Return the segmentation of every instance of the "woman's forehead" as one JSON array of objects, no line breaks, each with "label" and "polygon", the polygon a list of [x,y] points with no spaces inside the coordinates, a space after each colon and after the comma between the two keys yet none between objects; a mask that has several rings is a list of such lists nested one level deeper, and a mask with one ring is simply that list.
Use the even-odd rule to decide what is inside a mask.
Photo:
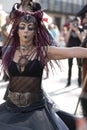
[{"label": "woman's forehead", "polygon": [[24,15],[24,16],[20,18],[19,23],[21,22],[30,23],[36,23],[36,21],[35,17],[34,17],[30,15]]},{"label": "woman's forehead", "polygon": [[24,22],[20,22],[19,25],[34,25],[34,23],[32,22],[28,23]]}]

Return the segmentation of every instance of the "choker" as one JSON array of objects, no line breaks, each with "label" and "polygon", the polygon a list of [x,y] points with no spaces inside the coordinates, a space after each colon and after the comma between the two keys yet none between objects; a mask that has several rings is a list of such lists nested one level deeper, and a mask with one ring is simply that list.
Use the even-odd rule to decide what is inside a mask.
[{"label": "choker", "polygon": [[21,45],[17,47],[17,49],[28,50],[31,45],[26,45],[28,46],[24,45]]},{"label": "choker", "polygon": [[[17,66],[20,72],[23,72],[25,68],[25,67],[27,64],[29,60],[29,57],[31,57],[31,60],[35,53],[35,51],[34,53],[35,48],[33,48],[31,52],[28,50],[27,50],[25,55],[22,54],[22,50],[18,49],[20,50],[18,50],[21,55],[20,54]],[[20,47],[20,46],[19,45],[19,47]]]}]

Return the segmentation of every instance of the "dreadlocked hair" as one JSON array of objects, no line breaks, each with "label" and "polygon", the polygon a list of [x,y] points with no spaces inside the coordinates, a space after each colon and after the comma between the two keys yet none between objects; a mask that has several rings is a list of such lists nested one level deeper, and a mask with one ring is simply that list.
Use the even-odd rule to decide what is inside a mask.
[{"label": "dreadlocked hair", "polygon": [[[44,11],[40,10],[34,12],[30,12],[28,11],[24,12],[17,10],[16,11],[15,9],[14,14],[11,20],[12,20],[13,24],[12,23],[12,28],[9,35],[7,40],[6,45],[2,50],[3,50],[2,59],[2,64],[4,71],[8,71],[9,66],[11,62],[13,59],[14,54],[16,50],[19,45],[20,42],[19,39],[17,32],[18,30],[18,26],[20,18],[24,16],[25,15],[30,15],[34,17],[35,17],[36,21],[36,26],[35,33],[34,37],[32,45],[33,43],[36,46],[37,50],[37,56],[40,57],[41,62],[44,67],[46,62],[45,59],[46,61],[46,57],[44,57],[43,53],[41,48],[43,47],[43,51],[47,52],[46,51],[46,46],[51,46],[53,43],[53,39],[51,35],[49,33],[42,20],[43,16],[43,12]],[[48,74],[48,70],[49,72],[48,66],[47,64],[45,68],[46,68],[47,76]],[[53,65],[51,61],[50,62],[51,67],[52,69]]]}]

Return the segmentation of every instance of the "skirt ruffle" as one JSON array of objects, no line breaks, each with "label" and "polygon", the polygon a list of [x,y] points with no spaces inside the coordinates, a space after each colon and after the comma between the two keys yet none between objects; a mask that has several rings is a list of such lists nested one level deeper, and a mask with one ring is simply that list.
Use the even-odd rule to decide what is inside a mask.
[{"label": "skirt ruffle", "polygon": [[30,106],[22,108],[20,108],[15,105],[9,100],[4,103],[0,105],[0,130],[69,130],[67,126],[65,124],[56,113],[52,108],[52,104],[51,104],[47,101],[42,101]]}]

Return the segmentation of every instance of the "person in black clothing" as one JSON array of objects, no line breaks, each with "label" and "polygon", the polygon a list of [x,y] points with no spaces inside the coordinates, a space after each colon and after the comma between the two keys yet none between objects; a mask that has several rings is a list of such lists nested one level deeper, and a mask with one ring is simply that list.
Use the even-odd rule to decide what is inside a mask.
[{"label": "person in black clothing", "polygon": [[[79,26],[79,19],[76,17],[71,21],[69,30],[66,36],[66,41],[67,45],[65,46],[69,47],[73,47],[80,46],[82,39],[82,38],[81,34],[82,30]],[[66,86],[67,87],[71,85],[71,78],[72,72],[73,58],[69,58],[68,61],[68,68],[69,66],[68,71],[68,78]],[[78,72],[78,85],[81,86],[81,68],[78,64],[78,58],[77,58]]]},{"label": "person in black clothing", "polygon": [[[82,91],[80,95],[80,99],[83,115],[87,120],[87,58],[83,58],[85,59],[82,59]],[[77,17],[78,15],[81,19],[83,28],[83,33],[82,34],[83,40],[81,46],[85,48],[87,48],[87,5],[86,5],[77,13]]]}]

